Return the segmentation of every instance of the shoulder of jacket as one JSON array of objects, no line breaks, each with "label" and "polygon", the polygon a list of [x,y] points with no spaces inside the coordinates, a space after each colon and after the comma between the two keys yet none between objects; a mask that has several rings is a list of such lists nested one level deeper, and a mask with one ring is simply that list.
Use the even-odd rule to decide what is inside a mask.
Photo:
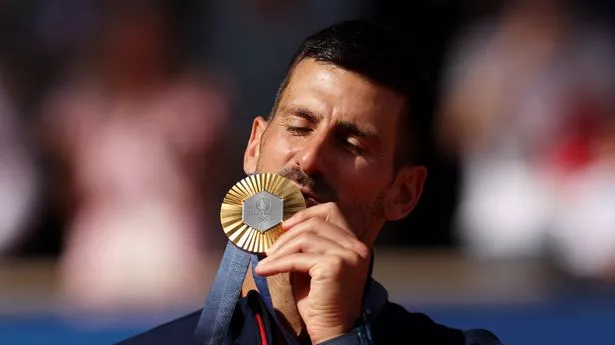
[{"label": "shoulder of jacket", "polygon": [[466,341],[466,345],[503,345],[496,335],[488,330],[480,329],[472,329],[464,331]]},{"label": "shoulder of jacket", "polygon": [[481,329],[477,329],[463,330],[437,323],[424,313],[407,311],[403,306],[388,301],[383,307],[380,314],[371,325],[376,338],[385,339],[393,341],[395,337],[407,338],[417,343],[425,342],[443,344],[476,345],[503,345],[495,334],[487,330]]},{"label": "shoulder of jacket", "polygon": [[179,318],[160,325],[141,333],[119,342],[114,345],[182,345],[184,344],[188,345],[192,343],[194,333],[202,310],[199,310]]}]

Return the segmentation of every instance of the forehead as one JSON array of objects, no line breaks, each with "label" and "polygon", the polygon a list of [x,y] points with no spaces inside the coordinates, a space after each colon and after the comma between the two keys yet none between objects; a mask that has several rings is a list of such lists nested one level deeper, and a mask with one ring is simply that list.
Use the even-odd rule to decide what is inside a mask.
[{"label": "forehead", "polygon": [[293,108],[298,106],[305,107],[322,117],[336,121],[352,122],[364,129],[380,134],[387,135],[396,128],[400,117],[405,107],[404,97],[391,89],[376,83],[357,73],[343,69],[335,65],[318,62],[312,59],[305,59],[297,64],[280,99],[279,108]]}]

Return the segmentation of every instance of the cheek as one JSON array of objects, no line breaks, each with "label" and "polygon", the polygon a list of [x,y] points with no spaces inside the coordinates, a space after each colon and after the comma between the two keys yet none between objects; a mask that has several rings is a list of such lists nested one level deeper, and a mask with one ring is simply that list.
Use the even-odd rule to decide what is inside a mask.
[{"label": "cheek", "polygon": [[[339,195],[339,197],[348,200],[358,201],[362,203],[370,203],[376,200],[388,186],[391,180],[390,175],[386,169],[381,169],[359,164],[355,164],[352,171],[345,174],[340,174],[340,178],[338,182],[345,195]],[[380,164],[376,166],[381,166]]]},{"label": "cheek", "polygon": [[287,163],[293,155],[295,150],[292,144],[283,138],[272,133],[273,135],[266,139],[261,149],[259,161],[259,166],[269,171],[277,171]]}]

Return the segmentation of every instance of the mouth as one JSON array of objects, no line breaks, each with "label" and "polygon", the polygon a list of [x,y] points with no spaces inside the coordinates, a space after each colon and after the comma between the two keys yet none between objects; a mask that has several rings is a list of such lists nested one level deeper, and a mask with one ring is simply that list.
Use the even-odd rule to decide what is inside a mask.
[{"label": "mouth", "polygon": [[306,203],[306,206],[309,207],[315,206],[320,204],[321,202],[320,200],[311,190],[301,186],[297,186],[299,187],[304,198]]},{"label": "mouth", "polygon": [[310,207],[315,206],[321,204],[317,200],[311,197],[304,195],[304,198],[306,203],[306,207]]}]

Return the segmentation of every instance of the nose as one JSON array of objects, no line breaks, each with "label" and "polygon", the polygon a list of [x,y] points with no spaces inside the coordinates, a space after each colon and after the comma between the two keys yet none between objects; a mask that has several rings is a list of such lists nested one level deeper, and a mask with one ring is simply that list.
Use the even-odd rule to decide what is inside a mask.
[{"label": "nose", "polygon": [[296,163],[303,172],[311,176],[318,175],[324,175],[324,174],[328,167],[328,157],[329,151],[327,147],[328,143],[327,136],[325,133],[318,136],[312,136],[298,152],[295,157]]}]

